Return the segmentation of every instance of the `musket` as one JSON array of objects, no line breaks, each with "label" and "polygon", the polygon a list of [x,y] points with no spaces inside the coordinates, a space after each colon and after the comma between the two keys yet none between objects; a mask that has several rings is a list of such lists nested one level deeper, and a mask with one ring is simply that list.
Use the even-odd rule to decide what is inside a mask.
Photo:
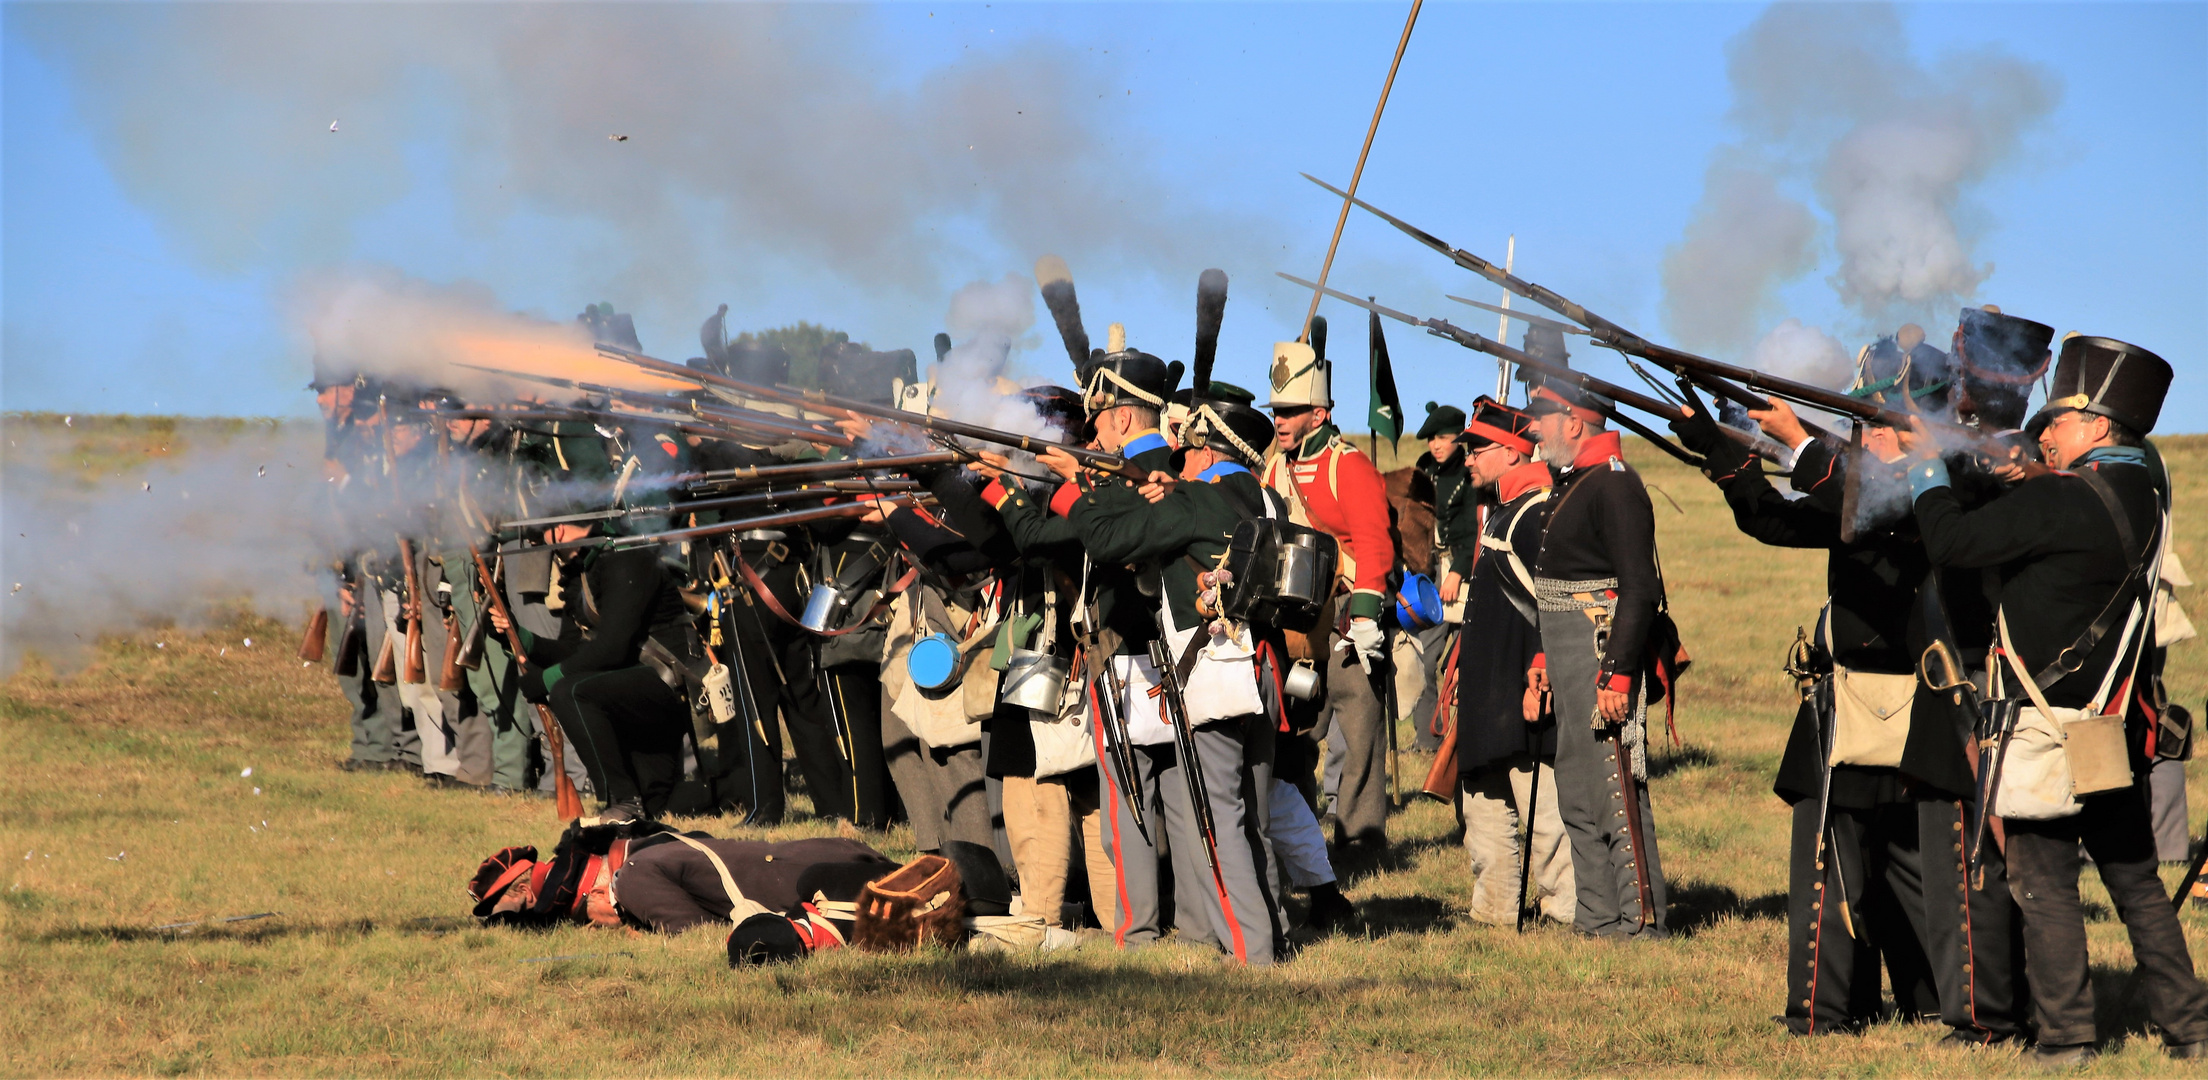
[{"label": "musket", "polygon": [[[1177,760],[1187,788],[1194,820],[1207,857],[1237,960],[1245,959],[1239,924],[1235,919],[1218,852],[1215,820],[1209,803],[1207,787],[1202,774],[1201,759],[1174,658],[1170,650],[1161,606],[1159,622],[1160,635],[1149,643],[1150,658],[1158,674],[1158,698],[1174,736]],[[1196,633],[1208,634],[1203,628]]]},{"label": "musket", "polygon": [[1592,333],[1586,328],[1505,307],[1450,294],[1444,294],[1446,298],[1526,323],[1530,326],[1546,327],[1565,334],[1586,335]]},{"label": "musket", "polygon": [[401,557],[405,565],[405,582],[408,595],[402,610],[408,622],[401,680],[405,684],[419,684],[426,681],[426,660],[424,649],[422,620],[424,616],[419,575],[412,541],[402,536],[398,540]]},{"label": "musket", "polygon": [[921,485],[911,480],[845,481],[838,480],[804,488],[772,490],[725,497],[595,511],[556,516],[513,520],[502,523],[501,529],[540,529],[558,525],[731,509],[869,493],[886,494],[908,493],[922,490]]},{"label": "musket", "polygon": [[[740,408],[702,405],[693,398],[631,390],[540,374],[460,363],[456,366],[554,386],[638,407],[686,409],[693,415],[679,419],[660,418],[661,423],[680,424],[696,419],[712,420],[740,430],[849,447],[855,443],[849,436],[787,417]],[[605,411],[579,406],[565,407],[565,414],[551,419],[605,416]],[[726,431],[691,431],[713,437],[726,437]],[[689,372],[695,370],[669,364],[678,371]],[[627,418],[620,414],[612,414],[615,420]]]},{"label": "musket", "polygon": [[747,466],[678,475],[668,478],[668,482],[704,486],[725,487],[753,482],[770,483],[781,480],[801,480],[873,472],[903,472],[915,468],[938,466],[968,460],[972,455],[945,450],[874,458],[825,459],[777,465]]},{"label": "musket", "polygon": [[1112,657],[1104,647],[1105,633],[1093,592],[1088,586],[1089,563],[1085,559],[1077,629],[1083,630],[1082,652],[1088,675],[1088,691],[1095,705],[1096,721],[1105,739],[1100,759],[1108,764],[1116,789],[1125,797],[1131,821],[1146,843],[1152,843],[1142,808],[1144,793],[1123,711],[1124,689],[1112,668]]},{"label": "musket", "polygon": [[[444,620],[446,631],[446,641],[441,660],[438,690],[448,692],[458,692],[467,689],[466,670],[462,662],[462,655],[466,645],[465,636],[458,632],[457,618]],[[478,626],[483,621],[478,617]]]},{"label": "musket", "polygon": [[[574,784],[565,767],[564,744],[559,723],[547,704],[532,702],[545,738],[555,778],[555,806],[557,816],[563,820],[575,820],[581,816],[582,804]],[[505,638],[516,665],[517,674],[525,677],[530,666],[526,649],[520,639],[518,624],[514,622],[497,579],[480,550],[470,550],[490,611],[480,617],[487,621],[491,612],[506,624]]]},{"label": "musket", "polygon": [[806,403],[796,393],[740,381],[713,372],[687,367],[600,342],[596,348],[603,355],[673,379],[692,383],[720,396],[732,395],[738,399],[766,400],[799,405],[812,412],[834,419],[853,419],[858,415],[848,410]]},{"label": "musket", "polygon": [[806,404],[823,404],[868,418],[886,420],[918,427],[933,433],[973,439],[1037,454],[1055,450],[1064,453],[1090,469],[1117,475],[1138,483],[1147,481],[1148,473],[1115,454],[929,415],[840,397],[823,392],[784,386],[777,389],[801,398]]},{"label": "musket", "polygon": [[733,532],[781,528],[844,517],[861,516],[875,509],[895,509],[933,503],[926,495],[909,493],[890,496],[882,499],[844,503],[636,536],[593,537],[543,546],[537,550],[560,551],[589,547],[600,547],[614,551],[672,543]]},{"label": "musket", "polygon": [[[1865,410],[1886,416],[1881,420],[1907,430],[1911,414],[1887,409],[1838,393],[1772,376],[1653,343],[1545,287],[1524,280],[1478,256],[1450,244],[1306,173],[1305,178],[1373,213],[1421,243],[1510,292],[1537,303],[1586,327],[1589,338],[1607,347],[1653,361],[1681,376],[1692,370],[1709,391],[1753,410],[1767,410],[1770,402],[1732,383],[1742,383],[1781,397],[1865,419]],[[1806,423],[1804,428],[1819,438],[1835,441],[1838,437]]]},{"label": "musket", "polygon": [[[1550,380],[1565,383],[1666,420],[1683,419],[1685,409],[1571,368],[1557,364],[1450,324],[1445,320],[1416,317],[1328,287],[1322,291],[1335,298],[1428,331],[1467,348],[1498,357]],[[1787,450],[1768,438],[1718,423],[1719,432],[1773,461],[1785,461]],[[1656,433],[1613,410],[1600,410],[1679,457],[1683,454]],[[1316,286],[1286,274],[1278,275],[1307,288]],[[1690,466],[1701,468],[1700,460],[1682,457]]]}]

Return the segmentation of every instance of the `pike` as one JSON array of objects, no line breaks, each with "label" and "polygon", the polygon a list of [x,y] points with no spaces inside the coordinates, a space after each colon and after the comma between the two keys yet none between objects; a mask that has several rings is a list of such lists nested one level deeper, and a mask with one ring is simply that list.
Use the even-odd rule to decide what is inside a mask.
[{"label": "pike", "polygon": [[862,417],[891,421],[921,428],[935,434],[967,438],[1038,454],[1054,450],[1062,452],[1088,468],[1120,476],[1137,483],[1147,482],[1148,474],[1118,455],[1030,436],[841,397],[823,392],[784,386],[777,389],[800,398],[810,407],[815,404],[826,405]]},{"label": "pike", "polygon": [[909,480],[829,481],[818,487],[773,490],[719,498],[587,512],[557,516],[511,520],[502,524],[502,529],[541,529],[563,524],[575,524],[637,517],[729,509],[872,493],[885,494],[909,493],[922,490],[917,483]]},{"label": "pike", "polygon": [[[1548,379],[1571,385],[1669,421],[1685,417],[1685,409],[1566,366],[1558,365],[1438,319],[1416,317],[1328,287],[1323,293],[1381,315],[1424,329],[1474,351],[1488,353]],[[1788,451],[1767,438],[1719,423],[1720,432],[1771,460],[1784,461]],[[1701,468],[1701,461],[1687,454],[1653,431],[1615,410],[1602,410],[1622,424],[1695,468]],[[1315,286],[1291,275],[1278,275],[1306,288]]]},{"label": "pike", "polygon": [[[555,807],[557,816],[563,820],[578,820],[582,813],[582,804],[574,784],[565,767],[564,743],[558,721],[546,703],[532,703],[551,758],[551,767],[555,777]],[[519,636],[519,627],[513,620],[499,583],[480,549],[470,549],[486,601],[499,620],[506,623],[505,635],[509,650],[515,661],[517,675],[526,675],[531,665]]]},{"label": "pike", "polygon": [[600,547],[613,551],[684,541],[724,533],[793,526],[845,517],[861,516],[877,508],[892,509],[928,504],[933,500],[921,494],[898,494],[883,499],[830,505],[651,534],[617,537],[593,537],[542,546],[534,550],[561,551],[589,547]]}]

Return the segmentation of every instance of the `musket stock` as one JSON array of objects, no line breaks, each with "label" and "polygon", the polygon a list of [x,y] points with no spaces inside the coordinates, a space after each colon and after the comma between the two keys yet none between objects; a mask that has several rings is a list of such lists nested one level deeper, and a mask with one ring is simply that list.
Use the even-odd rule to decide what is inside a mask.
[{"label": "musket stock", "polygon": [[318,606],[310,615],[308,623],[303,635],[298,655],[301,660],[308,663],[318,663],[323,660],[328,636],[328,610]]},{"label": "musket stock", "polygon": [[[532,702],[545,738],[554,777],[556,815],[563,820],[573,820],[581,816],[582,806],[579,794],[565,767],[564,742],[558,720],[544,703]],[[480,550],[470,550],[488,609],[479,618],[487,623],[494,612],[499,621],[505,622],[508,648],[515,660],[517,673],[526,674],[530,666],[526,649],[519,638],[518,625],[514,623],[497,579]]]},{"label": "musket stock", "polygon": [[423,608],[421,589],[414,547],[409,539],[401,537],[399,541],[400,554],[405,566],[405,582],[408,594],[403,610],[407,623],[402,681],[407,684],[421,684],[427,679],[422,622]]}]

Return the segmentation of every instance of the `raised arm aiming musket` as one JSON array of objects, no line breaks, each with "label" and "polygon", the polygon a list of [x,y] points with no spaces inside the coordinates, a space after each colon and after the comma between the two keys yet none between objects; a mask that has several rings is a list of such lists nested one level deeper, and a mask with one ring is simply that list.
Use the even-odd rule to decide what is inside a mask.
[{"label": "raised arm aiming musket", "polygon": [[[1683,408],[1565,366],[1554,365],[1541,358],[1458,327],[1444,320],[1416,317],[1328,287],[1325,294],[1427,331],[1470,349],[1490,354],[1546,378],[1571,385],[1667,420],[1682,418]],[[1666,439],[1614,409],[1604,409],[1608,415],[1690,465],[1699,468],[1700,460],[1684,453]],[[1785,460],[1786,448],[1755,434],[1721,425],[1719,430],[1771,460]],[[1316,287],[1311,283],[1283,273],[1278,276],[1305,287]]]},{"label": "raised arm aiming musket", "polygon": [[856,481],[826,481],[817,486],[794,489],[781,489],[724,497],[507,521],[503,526],[508,529],[540,529],[563,524],[580,524],[629,518],[727,510],[747,507],[802,503],[809,500],[832,499],[864,494],[904,494],[923,490],[917,482],[903,479]]},{"label": "raised arm aiming musket", "polygon": [[[1830,411],[1861,421],[1872,421],[1906,430],[1919,423],[1946,430],[1979,442],[1987,437],[1977,429],[1875,404],[1846,394],[1652,343],[1544,286],[1524,281],[1490,262],[1427,233],[1357,198],[1360,206],[1463,267],[1515,294],[1540,304],[1584,326],[1590,339],[1614,350],[1647,359],[1721,397],[1755,411],[1769,410],[1771,403],[1751,390]],[[1805,422],[1803,427],[1810,435],[1838,443],[1845,440]],[[1984,448],[1987,454],[1999,461],[2008,460],[2008,447],[1996,445]],[[1313,183],[1347,199],[1347,194],[1305,173]]]}]

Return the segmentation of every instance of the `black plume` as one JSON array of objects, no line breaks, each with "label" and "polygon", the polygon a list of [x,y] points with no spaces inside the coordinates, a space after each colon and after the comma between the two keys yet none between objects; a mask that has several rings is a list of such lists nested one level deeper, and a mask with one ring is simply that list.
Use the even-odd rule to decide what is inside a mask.
[{"label": "black plume", "polygon": [[1191,386],[1199,396],[1207,393],[1216,358],[1218,342],[1228,290],[1228,276],[1222,271],[1216,268],[1203,271],[1199,279],[1197,295],[1197,322]]},{"label": "black plume", "polygon": [[1035,269],[1036,280],[1064,343],[1071,361],[1078,372],[1086,366],[1090,351],[1089,338],[1082,324],[1078,302],[1069,268],[1060,256],[1047,255],[1038,260]]},{"label": "black plume", "polygon": [[1167,368],[1167,380],[1165,390],[1165,396],[1169,398],[1178,389],[1186,367],[1181,361],[1176,360],[1168,363]]},{"label": "black plume", "polygon": [[1309,343],[1314,351],[1316,360],[1322,361],[1326,360],[1327,322],[1324,316],[1313,316],[1310,326],[1309,335]]},{"label": "black plume", "polygon": [[941,364],[952,347],[952,342],[948,334],[943,332],[938,332],[934,337],[933,342],[936,361]]}]

